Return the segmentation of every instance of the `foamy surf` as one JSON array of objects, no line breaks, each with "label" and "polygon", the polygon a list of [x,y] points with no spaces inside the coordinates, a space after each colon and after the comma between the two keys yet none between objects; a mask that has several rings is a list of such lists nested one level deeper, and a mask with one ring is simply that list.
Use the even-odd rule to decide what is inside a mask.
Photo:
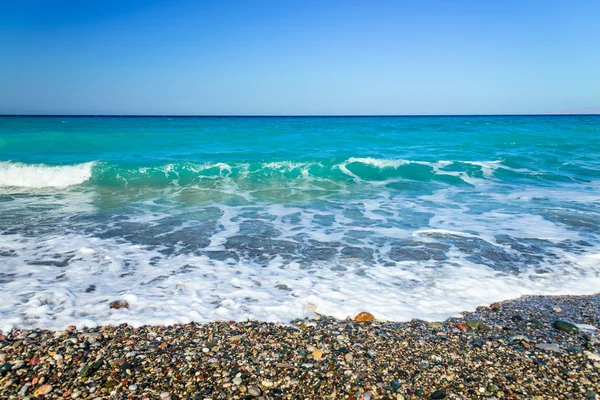
[{"label": "foamy surf", "polygon": [[[125,243],[118,239],[103,239],[73,235],[48,237],[44,242],[20,236],[11,237],[10,241],[3,240],[3,248],[16,254],[3,261],[3,272],[12,276],[3,283],[4,300],[0,306],[0,312],[3,316],[0,330],[6,332],[15,327],[36,327],[52,329],[63,329],[70,324],[78,327],[127,323],[137,326],[148,324],[163,325],[177,323],[256,319],[273,322],[286,322],[307,316],[307,305],[317,305],[317,312],[343,319],[366,309],[382,320],[406,321],[415,318],[433,321],[458,316],[461,311],[470,310],[480,305],[531,294],[594,294],[600,286],[599,253],[575,258],[566,254],[553,261],[549,260],[515,274],[507,273],[470,260],[458,250],[449,250],[447,261],[401,261],[391,265],[366,265],[359,261],[330,264],[318,261],[309,267],[277,257],[261,266],[248,260],[218,259],[191,254],[163,255],[161,250]],[[122,299],[130,305],[128,309],[115,310],[109,308],[109,302]],[[451,235],[455,232],[436,232]]]},{"label": "foamy surf", "polygon": [[92,172],[95,162],[88,162],[74,165],[52,166],[41,164],[28,164],[17,162],[4,161],[0,163],[0,187],[29,188],[64,188],[84,183],[92,177]]}]

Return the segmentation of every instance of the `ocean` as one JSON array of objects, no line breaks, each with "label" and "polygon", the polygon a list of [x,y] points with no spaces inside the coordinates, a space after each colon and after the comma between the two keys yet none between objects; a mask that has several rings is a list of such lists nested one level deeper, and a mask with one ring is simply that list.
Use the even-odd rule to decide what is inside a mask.
[{"label": "ocean", "polygon": [[[443,319],[483,304],[529,294],[590,294],[600,291],[600,116],[458,116],[454,117],[1,117],[0,127],[0,330],[24,327],[63,329],[68,325],[87,326],[127,323],[135,325],[255,319],[284,322],[309,315],[315,306],[318,313],[344,318],[365,310],[384,320]],[[111,309],[108,304],[116,300],[127,301],[129,308]]]}]

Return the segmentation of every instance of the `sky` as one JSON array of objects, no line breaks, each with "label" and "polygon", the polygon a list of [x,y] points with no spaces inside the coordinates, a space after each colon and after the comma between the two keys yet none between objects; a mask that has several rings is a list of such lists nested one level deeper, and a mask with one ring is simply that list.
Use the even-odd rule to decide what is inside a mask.
[{"label": "sky", "polygon": [[316,1],[308,0],[232,1],[228,0],[106,1],[23,0],[0,3],[0,114],[299,115],[525,114],[600,111],[600,0],[476,0]]}]

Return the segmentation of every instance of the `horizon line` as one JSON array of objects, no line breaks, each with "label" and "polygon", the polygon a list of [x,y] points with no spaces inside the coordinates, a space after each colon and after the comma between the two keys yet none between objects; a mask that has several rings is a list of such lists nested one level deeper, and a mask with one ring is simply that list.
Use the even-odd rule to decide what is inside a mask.
[{"label": "horizon line", "polygon": [[101,118],[106,117],[138,118],[142,117],[153,118],[296,118],[304,118],[308,117],[317,118],[355,117],[359,118],[372,117],[376,118],[379,117],[521,117],[544,116],[600,116],[600,112],[596,113],[535,113],[513,114],[288,114],[204,114],[0,114],[0,118],[5,117],[93,117]]}]

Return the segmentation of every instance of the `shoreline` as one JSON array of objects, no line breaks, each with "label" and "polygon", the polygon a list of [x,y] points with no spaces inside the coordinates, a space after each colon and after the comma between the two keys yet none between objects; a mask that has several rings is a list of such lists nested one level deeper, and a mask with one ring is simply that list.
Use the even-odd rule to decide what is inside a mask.
[{"label": "shoreline", "polygon": [[[14,330],[0,337],[0,397],[5,398],[48,398],[230,399],[345,399],[480,398],[513,399],[521,398],[594,399],[600,397],[600,294],[585,296],[526,296],[462,313],[464,318],[450,318],[442,322],[411,321],[407,322],[374,321],[362,323],[319,315],[285,324],[267,323],[258,321],[195,323],[166,326],[108,326],[60,331],[33,329]],[[555,321],[564,321],[577,324],[575,328]]]}]

